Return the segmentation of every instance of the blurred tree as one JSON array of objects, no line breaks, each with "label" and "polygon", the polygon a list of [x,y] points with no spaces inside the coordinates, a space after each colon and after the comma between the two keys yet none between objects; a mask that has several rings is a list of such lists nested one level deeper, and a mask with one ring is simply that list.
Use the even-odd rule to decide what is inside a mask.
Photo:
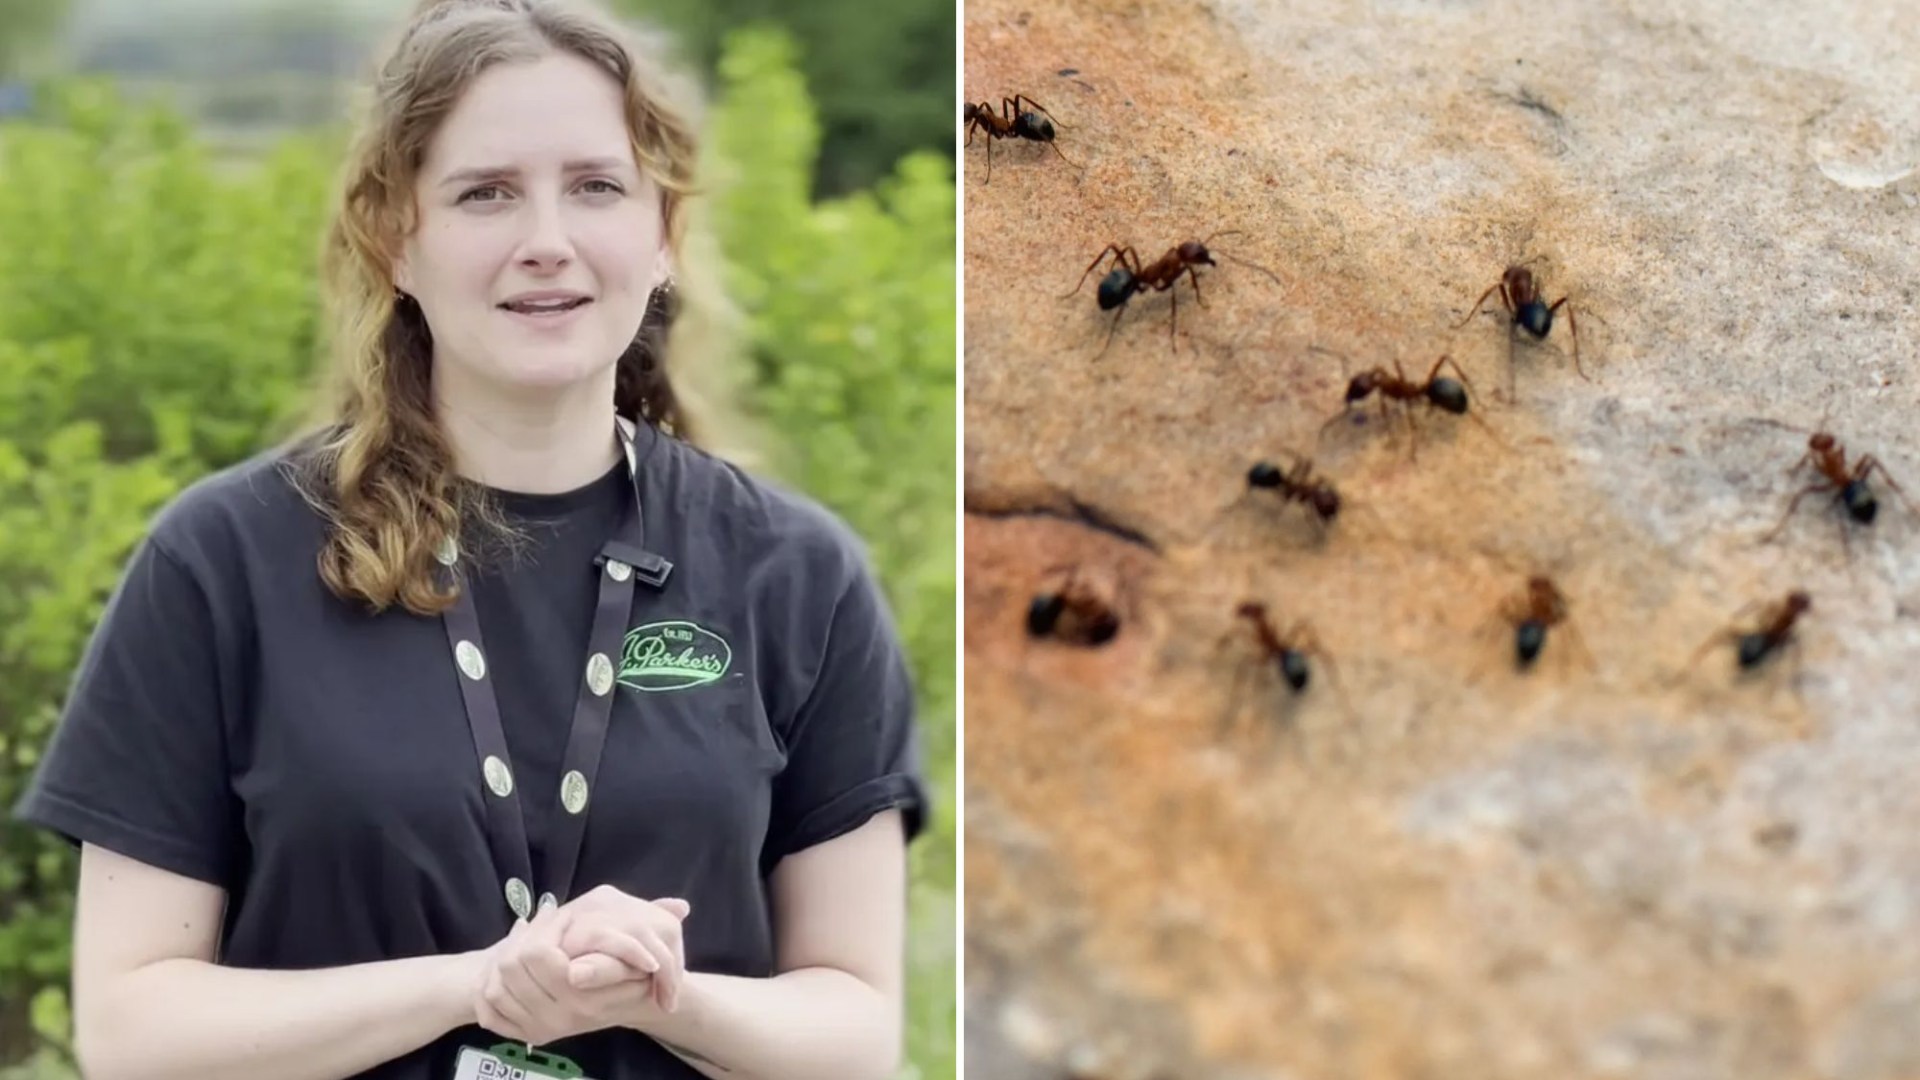
[{"label": "blurred tree", "polygon": [[71,0],[0,0],[0,80],[38,73],[34,60],[56,41],[57,32],[65,23],[71,7]]},{"label": "blurred tree", "polygon": [[784,28],[797,43],[806,92],[819,109],[822,143],[811,172],[816,192],[824,197],[868,187],[892,170],[897,161],[914,149],[931,149],[951,157],[956,120],[956,0],[899,0],[878,4],[863,0],[809,0],[805,4],[778,0],[614,0],[618,7],[675,32],[685,61],[712,77],[728,31],[751,23],[768,22]]}]

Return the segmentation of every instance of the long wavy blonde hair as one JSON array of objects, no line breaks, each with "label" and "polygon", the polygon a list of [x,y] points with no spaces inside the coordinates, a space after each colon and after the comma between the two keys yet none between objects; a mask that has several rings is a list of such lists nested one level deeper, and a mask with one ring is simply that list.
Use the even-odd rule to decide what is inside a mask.
[{"label": "long wavy blonde hair", "polygon": [[392,272],[405,237],[415,228],[415,181],[431,139],[470,83],[495,64],[535,60],[558,51],[576,55],[607,70],[624,87],[625,111],[635,161],[660,190],[667,242],[675,257],[677,288],[654,292],[638,335],[616,363],[616,411],[686,441],[707,444],[726,395],[718,380],[706,379],[714,394],[691,393],[681,370],[670,375],[666,357],[699,351],[710,376],[728,322],[715,271],[687,255],[689,205],[698,150],[688,94],[622,25],[576,0],[422,0],[380,67],[345,164],[321,265],[333,357],[331,392],[296,464],[297,486],[329,523],[318,571],[331,592],[381,611],[395,604],[424,616],[444,611],[454,597],[432,571],[442,543],[477,527],[508,537],[512,532],[481,488],[456,476],[451,450],[434,415],[431,396],[431,333],[418,306],[397,293]]}]

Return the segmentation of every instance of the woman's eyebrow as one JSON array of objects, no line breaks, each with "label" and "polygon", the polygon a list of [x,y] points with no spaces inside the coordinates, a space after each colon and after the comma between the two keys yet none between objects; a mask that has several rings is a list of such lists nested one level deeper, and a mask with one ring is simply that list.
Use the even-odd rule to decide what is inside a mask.
[{"label": "woman's eyebrow", "polygon": [[[480,182],[514,178],[519,175],[519,168],[512,166],[478,166],[457,169],[447,174],[440,182],[440,187],[459,183]],[[568,174],[584,172],[630,171],[632,167],[630,161],[612,157],[598,157],[567,162],[562,171]]]}]

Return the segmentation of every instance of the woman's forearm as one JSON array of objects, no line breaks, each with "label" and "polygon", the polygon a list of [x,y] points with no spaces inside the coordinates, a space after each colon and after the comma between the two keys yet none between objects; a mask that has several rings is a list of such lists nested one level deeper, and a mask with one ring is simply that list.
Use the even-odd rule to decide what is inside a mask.
[{"label": "woman's forearm", "polygon": [[96,991],[102,997],[79,1017],[77,1049],[83,1074],[91,1080],[213,1080],[269,1076],[286,1080],[336,1080],[405,1054],[472,1020],[472,993],[479,954],[457,954],[377,962],[336,968],[294,971],[243,970],[187,959],[163,960],[133,971]]},{"label": "woman's forearm", "polygon": [[689,972],[675,1012],[668,1014],[651,1009],[636,1026],[713,1080],[886,1080],[896,1073],[901,1051],[901,1009],[893,999],[846,972],[827,968],[806,968],[763,979]]}]

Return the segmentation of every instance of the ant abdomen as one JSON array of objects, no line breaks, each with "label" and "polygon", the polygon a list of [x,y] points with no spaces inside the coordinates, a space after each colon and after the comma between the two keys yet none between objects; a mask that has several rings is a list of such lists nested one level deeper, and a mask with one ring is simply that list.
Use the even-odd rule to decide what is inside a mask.
[{"label": "ant abdomen", "polygon": [[1303,652],[1291,648],[1283,650],[1279,662],[1281,673],[1291,689],[1296,692],[1304,691],[1310,680],[1310,670],[1306,656]]},{"label": "ant abdomen", "polygon": [[1468,397],[1464,386],[1457,381],[1446,377],[1433,378],[1426,389],[1426,397],[1436,406],[1454,415],[1464,415],[1468,410]]},{"label": "ant abdomen", "polygon": [[1551,331],[1553,319],[1552,312],[1546,303],[1537,299],[1521,306],[1517,314],[1516,321],[1528,332],[1538,339],[1545,339]]},{"label": "ant abdomen", "polygon": [[1543,648],[1546,640],[1547,628],[1543,622],[1537,619],[1527,619],[1520,622],[1515,629],[1515,645],[1517,662],[1524,667],[1530,665],[1537,659]]},{"label": "ant abdomen", "polygon": [[1853,519],[1864,525],[1873,523],[1877,514],[1878,501],[1865,480],[1856,479],[1848,482],[1843,489],[1841,499],[1846,509]]}]

